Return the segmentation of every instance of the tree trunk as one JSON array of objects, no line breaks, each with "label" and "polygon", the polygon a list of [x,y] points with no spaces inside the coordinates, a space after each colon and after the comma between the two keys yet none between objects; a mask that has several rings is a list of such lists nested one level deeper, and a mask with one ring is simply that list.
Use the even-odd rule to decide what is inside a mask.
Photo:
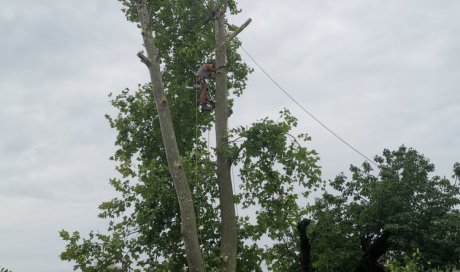
[{"label": "tree trunk", "polygon": [[362,257],[358,266],[355,270],[355,272],[385,272],[385,268],[382,264],[378,263],[378,259],[382,256],[387,252],[389,246],[388,242],[390,235],[390,231],[385,230],[374,239],[366,239],[366,237],[362,238],[361,246],[364,252]]},{"label": "tree trunk", "polygon": [[216,102],[215,117],[216,135],[217,157],[217,173],[219,188],[221,219],[221,258],[222,262],[221,271],[231,272],[236,271],[237,243],[237,225],[235,213],[233,189],[230,170],[231,164],[229,159],[223,151],[228,149],[228,122],[229,110],[227,96],[227,83],[226,52],[227,46],[226,41],[225,20],[225,10],[217,13],[215,24],[216,54],[216,68],[218,69],[216,75]]},{"label": "tree trunk", "polygon": [[[225,13],[228,5],[223,3],[223,7],[215,12],[215,36],[216,48],[215,52],[216,56],[216,102],[215,117],[217,156],[217,173],[219,188],[220,205],[221,215],[221,271],[226,272],[232,272],[236,271],[237,259],[237,244],[238,240],[237,233],[237,220],[235,214],[235,208],[233,190],[231,175],[231,163],[225,151],[229,149],[228,136],[228,124],[229,110],[227,95],[227,58],[226,53],[228,45],[252,20],[249,19],[241,26],[228,36],[225,28]],[[216,0],[215,7],[219,6]]]},{"label": "tree trunk", "polygon": [[313,271],[312,267],[311,256],[311,247],[309,239],[307,235],[307,228],[311,221],[307,219],[303,219],[298,223],[297,228],[299,233],[300,243],[300,271],[303,272],[311,272]]},{"label": "tree trunk", "polygon": [[158,53],[150,26],[149,17],[145,1],[134,0],[137,8],[145,49],[146,47],[147,57],[140,53],[138,55],[142,62],[146,64],[149,70],[156,105],[158,113],[163,143],[165,148],[168,165],[172,178],[180,208],[181,226],[181,230],[184,241],[186,256],[189,268],[189,271],[198,272],[205,271],[205,268],[200,248],[196,223],[196,217],[194,209],[192,196],[185,172],[183,168],[171,118],[167,99],[164,91]]}]

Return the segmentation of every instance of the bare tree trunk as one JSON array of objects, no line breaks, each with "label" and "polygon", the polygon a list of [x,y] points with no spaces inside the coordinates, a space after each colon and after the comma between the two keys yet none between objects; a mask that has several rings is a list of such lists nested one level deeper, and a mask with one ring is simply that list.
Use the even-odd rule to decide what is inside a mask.
[{"label": "bare tree trunk", "polygon": [[237,225],[234,204],[232,183],[230,169],[231,165],[229,159],[222,150],[228,149],[228,115],[227,84],[226,51],[227,47],[225,42],[226,38],[224,20],[224,11],[218,13],[215,24],[216,54],[216,66],[217,70],[216,79],[216,103],[215,118],[216,134],[217,156],[217,175],[219,183],[220,208],[221,212],[221,249],[222,271],[236,271],[237,241]]},{"label": "bare tree trunk", "polygon": [[221,271],[230,272],[236,271],[237,259],[237,224],[235,212],[233,189],[231,175],[231,163],[229,159],[223,151],[228,149],[229,145],[228,140],[228,125],[229,109],[227,95],[227,66],[226,52],[228,44],[239,32],[249,24],[250,20],[227,38],[225,26],[225,18],[226,4],[222,9],[216,13],[215,28],[216,52],[216,102],[215,117],[216,135],[217,157],[217,173],[219,188],[221,219],[221,261],[222,259]]},{"label": "bare tree trunk", "polygon": [[299,233],[300,243],[300,271],[303,272],[312,272],[311,251],[311,247],[309,239],[307,235],[307,228],[311,221],[307,219],[303,219],[298,223],[297,228]]},{"label": "bare tree trunk", "polygon": [[172,178],[180,208],[181,224],[181,230],[184,241],[186,255],[189,268],[189,271],[198,272],[205,271],[205,268],[200,248],[196,223],[196,218],[191,191],[183,168],[171,118],[167,100],[164,89],[159,61],[158,50],[156,47],[150,25],[150,20],[145,0],[133,0],[137,7],[144,44],[147,54],[145,57],[140,51],[138,55],[141,60],[148,67],[153,88],[154,97],[158,113],[162,137],[165,148],[168,165]]}]

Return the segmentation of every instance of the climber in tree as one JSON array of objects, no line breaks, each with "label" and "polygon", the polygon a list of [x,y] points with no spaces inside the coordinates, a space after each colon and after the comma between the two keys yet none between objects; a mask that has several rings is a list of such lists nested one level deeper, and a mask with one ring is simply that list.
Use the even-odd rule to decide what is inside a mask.
[{"label": "climber in tree", "polygon": [[197,80],[198,86],[200,89],[200,100],[201,110],[204,111],[209,111],[213,109],[214,107],[214,101],[211,100],[209,96],[209,92],[208,87],[206,80],[210,78],[215,78],[215,73],[216,71],[215,64],[214,60],[212,60],[207,63],[205,63],[200,67],[196,73]]}]

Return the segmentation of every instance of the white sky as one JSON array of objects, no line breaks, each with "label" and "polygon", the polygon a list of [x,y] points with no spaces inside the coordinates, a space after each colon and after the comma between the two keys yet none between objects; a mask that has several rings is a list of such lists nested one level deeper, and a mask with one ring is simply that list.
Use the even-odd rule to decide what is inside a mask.
[{"label": "white sky", "polygon": [[[141,37],[134,25],[126,21],[116,0],[0,0],[0,92],[0,265],[16,272],[49,272],[70,271],[72,266],[59,260],[58,255],[65,246],[58,236],[59,229],[78,230],[85,233],[91,230],[104,230],[104,222],[97,218],[97,206],[114,194],[107,180],[115,175],[114,166],[108,159],[114,151],[115,132],[109,128],[103,114],[112,112],[107,94],[148,81],[148,72],[135,55],[141,48]],[[284,88],[318,118],[347,141],[369,157],[380,154],[384,148],[394,149],[402,144],[416,148],[434,162],[440,175],[450,175],[453,163],[459,161],[460,67],[460,2],[453,0],[351,0],[347,1],[331,0],[251,0],[241,2],[242,14],[230,20],[239,25],[249,16],[254,20],[240,36],[245,48]],[[313,138],[310,146],[319,151],[325,179],[330,178],[342,171],[347,172],[350,163],[359,164],[363,159],[334,137],[303,112],[257,69],[250,77],[246,94],[237,102],[230,125],[248,124],[266,116],[276,118],[283,107],[289,108],[299,119],[299,132],[308,132]],[[251,67],[256,66],[241,52]]]}]

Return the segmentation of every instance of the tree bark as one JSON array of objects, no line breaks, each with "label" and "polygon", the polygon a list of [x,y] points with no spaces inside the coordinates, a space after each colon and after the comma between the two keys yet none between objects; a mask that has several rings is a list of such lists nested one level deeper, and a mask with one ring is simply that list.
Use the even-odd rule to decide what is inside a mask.
[{"label": "tree bark", "polygon": [[233,189],[230,171],[231,165],[229,159],[223,151],[228,148],[228,106],[227,93],[226,42],[226,35],[224,21],[224,11],[217,13],[215,24],[216,54],[216,68],[218,69],[216,75],[216,102],[215,117],[216,135],[217,157],[217,174],[219,187],[221,218],[221,258],[222,262],[221,271],[236,271],[237,243],[237,225],[235,213]]},{"label": "tree bark", "polygon": [[216,100],[215,117],[217,156],[217,173],[219,188],[221,219],[221,271],[226,272],[232,272],[236,271],[237,259],[237,221],[235,213],[235,207],[231,174],[231,163],[225,152],[229,148],[228,137],[228,124],[229,110],[227,94],[227,61],[226,54],[228,43],[250,23],[250,19],[241,27],[227,37],[225,26],[225,18],[226,4],[222,9],[216,12],[215,23],[216,58],[215,63],[217,69],[216,74]]},{"label": "tree bark", "polygon": [[168,165],[171,175],[178,200],[180,209],[181,225],[181,231],[184,241],[186,256],[189,268],[189,271],[198,272],[205,271],[205,268],[200,248],[196,223],[196,217],[194,209],[192,196],[185,172],[183,168],[170,113],[162,79],[159,61],[158,50],[155,44],[150,25],[150,20],[145,0],[133,0],[137,8],[142,34],[147,56],[145,56],[140,52],[138,55],[141,60],[148,67],[156,106],[158,113],[163,143],[165,148]]}]

